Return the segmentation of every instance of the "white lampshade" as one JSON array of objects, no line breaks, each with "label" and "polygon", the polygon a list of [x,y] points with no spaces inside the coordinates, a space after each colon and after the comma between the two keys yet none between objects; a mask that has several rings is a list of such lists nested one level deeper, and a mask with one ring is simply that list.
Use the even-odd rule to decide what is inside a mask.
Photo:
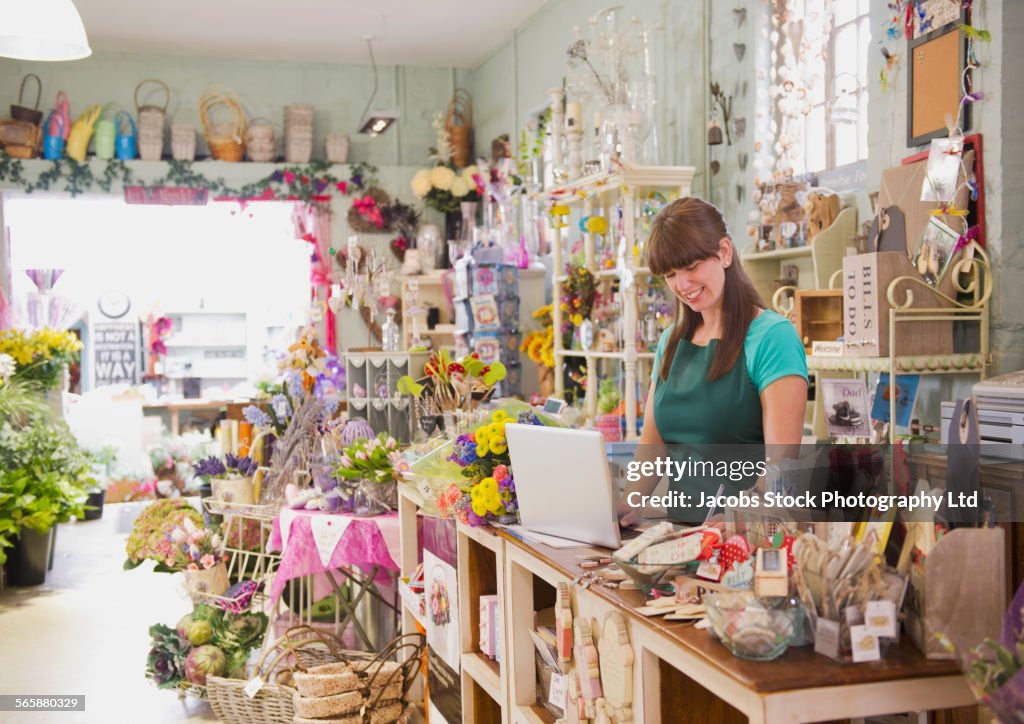
[{"label": "white lampshade", "polygon": [[0,56],[30,61],[54,61],[73,60],[88,57],[91,51],[83,24],[72,0],[0,0]]}]

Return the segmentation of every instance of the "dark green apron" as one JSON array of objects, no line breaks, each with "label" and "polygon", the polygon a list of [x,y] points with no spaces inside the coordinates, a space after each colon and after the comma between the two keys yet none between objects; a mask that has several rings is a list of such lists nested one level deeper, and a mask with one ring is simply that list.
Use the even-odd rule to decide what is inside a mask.
[{"label": "dark green apron", "polygon": [[[678,461],[688,459],[710,459],[715,461],[754,460],[763,459],[763,431],[762,408],[758,391],[748,373],[744,351],[740,354],[733,369],[713,382],[706,381],[718,340],[713,340],[705,347],[683,339],[675,353],[668,380],[657,379],[654,400],[654,417],[660,436],[669,447],[669,454]],[[699,501],[701,492],[714,496],[720,484],[724,484],[723,494],[731,494],[751,487],[756,481],[756,476],[739,481],[714,476],[691,476],[681,480],[670,477],[670,490],[686,493],[694,506]],[[694,507],[670,509],[668,514],[677,520],[695,523],[703,521],[708,511]]]}]

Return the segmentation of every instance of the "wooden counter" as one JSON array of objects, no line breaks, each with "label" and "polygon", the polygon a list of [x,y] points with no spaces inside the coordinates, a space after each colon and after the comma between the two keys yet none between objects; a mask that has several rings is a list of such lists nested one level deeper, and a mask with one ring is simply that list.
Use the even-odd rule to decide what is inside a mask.
[{"label": "wooden counter", "polygon": [[[927,661],[905,636],[878,663],[844,664],[814,653],[811,647],[789,649],[781,658],[770,662],[747,661],[733,656],[709,631],[639,615],[633,610],[643,602],[639,591],[621,591],[594,586],[585,589],[577,583],[573,592],[575,614],[602,618],[608,611],[617,610],[625,614],[636,659],[634,666],[634,721],[705,721],[806,722],[968,706],[976,702],[955,661]],[[542,545],[529,545],[510,535],[501,532],[506,548],[506,617],[510,650],[510,722],[550,721],[549,713],[531,704],[535,672],[528,628],[537,594],[527,595],[537,579],[551,587],[581,575],[580,559],[604,550],[589,547],[557,549]]]}]

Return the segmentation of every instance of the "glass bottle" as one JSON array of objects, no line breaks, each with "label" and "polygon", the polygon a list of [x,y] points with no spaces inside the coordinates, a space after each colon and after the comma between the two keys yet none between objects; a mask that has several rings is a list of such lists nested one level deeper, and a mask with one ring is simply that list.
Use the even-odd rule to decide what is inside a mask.
[{"label": "glass bottle", "polygon": [[395,310],[391,308],[386,310],[386,318],[381,327],[382,347],[385,352],[395,352],[400,351],[401,340],[399,327],[395,321]]}]

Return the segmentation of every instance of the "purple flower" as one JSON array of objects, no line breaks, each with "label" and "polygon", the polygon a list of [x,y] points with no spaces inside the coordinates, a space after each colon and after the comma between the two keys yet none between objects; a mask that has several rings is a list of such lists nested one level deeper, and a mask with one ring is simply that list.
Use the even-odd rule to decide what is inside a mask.
[{"label": "purple flower", "polygon": [[279,171],[275,171],[271,176],[271,180],[274,182],[278,182],[282,181],[283,177],[282,173]]},{"label": "purple flower", "polygon": [[271,423],[270,417],[258,407],[253,404],[242,409],[242,412],[249,423],[256,427],[269,427]]},{"label": "purple flower", "polygon": [[255,473],[258,466],[256,462],[250,457],[246,456],[242,457],[228,453],[225,457],[225,463],[226,471],[235,471],[241,475],[247,477]]},{"label": "purple flower", "polygon": [[201,460],[193,466],[196,476],[213,477],[226,473],[226,469],[224,463],[214,455],[205,459]]},{"label": "purple flower", "polygon": [[315,186],[317,193],[322,193],[327,186],[327,182],[322,179],[316,180]]},{"label": "purple flower", "polygon": [[304,393],[303,380],[303,372],[295,371],[288,375],[286,381],[289,394],[294,398],[298,398],[302,397]]},{"label": "purple flower", "polygon": [[285,395],[280,393],[273,396],[270,402],[278,419],[282,420],[291,416],[292,412],[290,403]]},{"label": "purple flower", "polygon": [[484,518],[482,518],[470,509],[468,512],[468,521],[470,526],[476,527],[480,526],[484,523]]}]

